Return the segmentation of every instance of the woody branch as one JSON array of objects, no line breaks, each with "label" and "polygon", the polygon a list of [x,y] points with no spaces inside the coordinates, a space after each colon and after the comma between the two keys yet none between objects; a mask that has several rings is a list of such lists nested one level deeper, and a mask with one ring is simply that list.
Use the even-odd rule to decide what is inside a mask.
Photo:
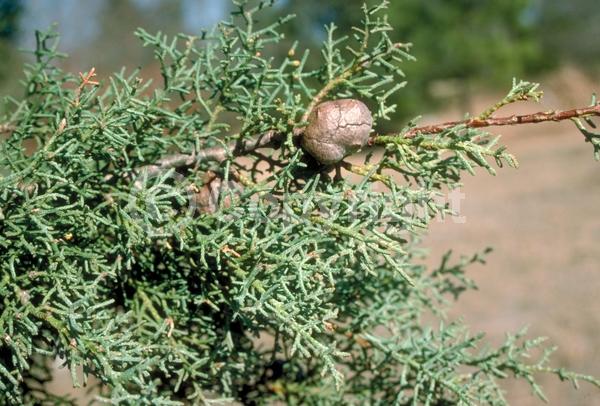
[{"label": "woody branch", "polygon": [[[452,128],[462,126],[469,128],[478,128],[529,124],[547,122],[556,122],[570,119],[600,116],[600,104],[590,107],[567,110],[559,110],[529,114],[500,117],[490,117],[485,119],[475,118],[458,121],[452,121],[431,125],[415,127],[403,133],[398,134],[398,137],[413,138],[419,135],[437,134]],[[211,148],[194,155],[179,155],[166,157],[161,160],[157,164],[147,168],[153,170],[186,166],[191,165],[199,159],[222,161],[228,156],[242,156],[262,148],[271,148],[280,144],[286,136],[284,133],[270,131],[227,148]],[[371,145],[379,144],[378,138],[384,138],[389,136],[373,135],[369,143]],[[304,134],[304,128],[297,128],[294,132],[294,136],[298,138]]]},{"label": "woody branch", "polygon": [[[440,133],[452,128],[462,126],[469,128],[478,128],[530,124],[546,122],[557,122],[571,119],[600,116],[600,103],[594,106],[567,110],[557,110],[530,114],[506,116],[502,117],[476,118],[415,127],[396,136],[406,138],[413,138],[419,135],[428,135]],[[194,154],[178,154],[166,156],[153,165],[142,168],[150,172],[155,172],[165,169],[191,166],[201,160],[225,161],[229,155],[234,157],[246,155],[258,149],[277,147],[285,138],[286,134],[274,131],[269,131],[249,139],[232,144],[226,148],[218,147],[209,148]],[[395,135],[373,135],[369,141],[370,145],[382,144],[377,140],[381,137],[383,139]],[[0,133],[11,133],[15,127],[9,124],[0,124]],[[294,132],[294,137],[299,138],[304,132],[304,127],[299,127]]]},{"label": "woody branch", "polygon": [[507,117],[492,117],[484,119],[476,118],[468,119],[460,121],[453,121],[437,124],[418,127],[414,127],[401,135],[406,138],[412,138],[420,134],[426,135],[440,133],[446,130],[459,126],[464,126],[468,128],[477,128],[503,126],[539,123],[551,121],[554,122],[577,118],[581,118],[595,116],[600,116],[600,104],[591,107],[559,111],[539,112],[531,114],[506,116]]}]

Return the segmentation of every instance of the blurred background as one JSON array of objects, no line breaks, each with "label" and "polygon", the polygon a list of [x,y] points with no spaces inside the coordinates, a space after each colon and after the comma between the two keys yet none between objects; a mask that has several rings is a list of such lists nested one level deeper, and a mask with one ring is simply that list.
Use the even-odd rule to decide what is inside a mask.
[{"label": "blurred background", "polygon": [[[488,331],[488,339],[497,344],[507,332],[529,324],[531,334],[547,336],[559,346],[554,363],[579,371],[600,376],[600,308],[596,296],[600,290],[600,164],[593,161],[591,148],[570,123],[550,123],[531,127],[503,128],[504,141],[521,162],[520,170],[502,169],[495,179],[484,173],[465,179],[460,214],[467,221],[458,224],[449,219],[434,224],[426,243],[431,249],[431,266],[447,249],[466,256],[489,246],[496,248],[486,266],[471,268],[470,275],[480,285],[480,291],[466,294],[453,310],[452,317],[462,317],[476,330]],[[408,86],[400,93],[398,114],[384,127],[398,128],[410,118],[424,113],[423,123],[462,118],[467,111],[476,114],[497,101],[509,89],[512,77],[541,82],[546,95],[542,105],[513,106],[506,110],[506,114],[589,105],[591,93],[600,89],[600,3],[596,0],[393,0],[389,10],[397,41],[412,42],[417,62],[406,64]],[[95,66],[101,78],[118,69],[142,67],[145,77],[159,76],[151,51],[143,48],[132,33],[137,27],[173,34],[180,32],[195,34],[226,17],[231,7],[229,0],[0,0],[0,95],[20,96],[19,79],[29,56],[19,50],[33,48],[35,29],[46,29],[55,23],[62,36],[61,49],[71,56],[63,62],[63,68],[75,73]],[[323,25],[335,20],[341,35],[361,18],[360,0],[280,0],[270,12],[274,15],[293,13],[298,17],[287,26],[287,39],[273,53],[285,53],[294,38],[316,55],[325,33]],[[600,391],[585,385],[577,392],[566,385],[542,377],[551,405],[600,405]],[[538,405],[526,386],[509,382],[506,386],[511,405]],[[65,394],[71,382],[65,370],[58,370],[54,391]]]}]

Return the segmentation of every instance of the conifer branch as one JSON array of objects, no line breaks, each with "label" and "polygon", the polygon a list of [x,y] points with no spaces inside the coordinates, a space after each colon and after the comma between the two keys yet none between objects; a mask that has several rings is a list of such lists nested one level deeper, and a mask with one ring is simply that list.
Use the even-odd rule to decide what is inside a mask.
[{"label": "conifer branch", "polygon": [[458,121],[452,121],[439,124],[415,127],[402,134],[404,138],[412,138],[418,135],[436,134],[458,126],[464,126],[468,128],[477,128],[539,123],[551,121],[554,122],[572,119],[594,116],[600,116],[600,104],[590,107],[567,110],[559,110],[521,115],[515,115],[503,117],[475,118]]},{"label": "conifer branch", "polygon": [[[145,166],[141,169],[152,175],[166,169],[185,167],[191,166],[202,161],[210,161],[221,162],[226,160],[228,156],[243,156],[262,148],[273,148],[278,147],[285,138],[287,133],[271,130],[243,141],[232,143],[226,147],[211,147],[192,154],[175,154],[167,156],[157,161],[157,164]],[[303,132],[305,128],[299,128],[294,131],[294,136],[300,136]]]},{"label": "conifer branch", "polygon": [[[532,114],[516,115],[502,117],[474,118],[416,127],[412,128],[398,136],[392,135],[374,135],[369,142],[370,145],[383,144],[388,142],[390,137],[413,138],[420,135],[438,134],[449,129],[460,126],[468,128],[478,128],[552,122],[595,116],[600,116],[600,104],[594,106],[567,110],[557,110],[545,112],[537,112]],[[150,174],[166,169],[190,166],[199,161],[211,161],[222,162],[229,156],[237,157],[246,155],[262,148],[277,148],[286,137],[286,133],[272,130],[250,138],[242,142],[234,143],[226,147],[212,147],[195,154],[179,154],[171,155],[159,160],[157,164],[144,167]],[[298,138],[304,134],[304,127],[299,127],[294,130],[294,137]],[[323,90],[331,91],[332,87],[327,86]],[[307,111],[308,112],[313,104],[312,102]],[[336,80],[329,83],[338,83]]]},{"label": "conifer branch", "polygon": [[[461,185],[462,176],[480,167],[494,174],[493,164],[517,167],[517,162],[493,134],[477,128],[571,119],[591,144],[600,161],[600,139],[590,118],[600,115],[595,97],[588,108],[496,118],[497,111],[510,103],[541,98],[537,84],[515,80],[508,95],[473,119],[419,127],[409,125],[390,135],[371,133],[371,124],[340,157],[353,153],[371,137],[372,143],[385,146],[383,153],[354,156],[352,162],[338,161],[337,173],[347,170],[363,178],[330,176],[298,159],[310,114],[324,101],[353,96],[371,104],[370,116],[387,121],[405,79],[400,65],[411,58],[407,44],[393,43],[385,10],[389,0],[380,0],[376,6],[363,6],[364,21],[347,36],[335,37],[333,23],[322,50],[323,64],[312,70],[308,50],[300,60],[292,60],[296,42],[278,67],[271,46],[284,38],[280,28],[289,16],[267,25],[253,15],[273,2],[236,1],[233,17],[202,37],[153,35],[141,29],[136,32],[146,46],[153,46],[165,87],[152,93],[150,82],[122,72],[110,76],[110,87],[94,81],[95,69],[74,76],[57,67],[57,34],[37,32],[36,61],[25,68],[26,98],[0,117],[0,405],[41,404],[53,399],[42,387],[47,378],[37,374],[59,356],[70,370],[74,387],[79,385],[80,369],[103,384],[96,400],[110,404],[253,403],[329,404],[334,403],[462,404],[504,405],[499,382],[511,373],[529,383],[539,397],[544,398],[533,373],[552,373],[564,380],[597,383],[597,379],[551,367],[541,339],[525,340],[525,332],[510,336],[495,350],[460,320],[447,322],[448,303],[475,285],[464,273],[467,265],[484,262],[480,254],[454,263],[447,254],[432,273],[422,264],[421,236],[435,218],[458,214],[444,197]],[[203,185],[182,181],[173,168],[205,173]],[[337,120],[338,127],[364,126],[365,120]],[[317,139],[335,147],[342,144],[318,131]],[[160,176],[131,179],[133,174],[145,170]],[[222,180],[212,173],[218,164],[225,169]],[[37,141],[37,151],[24,150],[31,140]],[[215,210],[202,211],[204,197]]]},{"label": "conifer branch", "polygon": [[[588,107],[565,110],[555,110],[530,114],[506,116],[502,117],[474,118],[463,120],[452,121],[424,126],[414,127],[398,136],[404,138],[413,138],[419,135],[438,134],[449,129],[460,126],[468,128],[479,128],[564,121],[564,120],[582,118],[594,116],[600,116],[600,104]],[[145,166],[141,169],[152,175],[166,169],[189,167],[201,161],[212,161],[221,162],[226,160],[228,156],[238,157],[246,155],[263,148],[277,148],[286,137],[286,133],[278,131],[271,130],[240,142],[233,143],[226,147],[213,147],[191,154],[173,154],[158,160],[156,164]],[[306,110],[308,114],[314,107],[314,102],[321,99],[343,80],[344,73],[323,88]],[[383,144],[389,141],[389,137],[398,137],[394,135],[374,135],[369,142],[370,145]],[[9,124],[0,124],[0,134],[12,132],[15,127]],[[299,127],[294,130],[293,137],[298,138],[304,134],[304,127]]]}]

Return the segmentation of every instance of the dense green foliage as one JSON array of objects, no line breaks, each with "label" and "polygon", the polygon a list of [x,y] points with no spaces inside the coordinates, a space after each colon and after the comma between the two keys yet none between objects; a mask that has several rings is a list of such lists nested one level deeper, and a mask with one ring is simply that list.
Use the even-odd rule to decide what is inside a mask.
[{"label": "dense green foliage", "polygon": [[[445,310],[463,291],[474,287],[463,271],[468,264],[484,261],[481,255],[455,260],[448,254],[436,270],[423,267],[420,239],[433,217],[453,214],[443,193],[458,187],[462,173],[517,163],[492,134],[458,125],[436,135],[402,136],[413,124],[391,135],[374,138],[377,147],[358,157],[364,163],[345,166],[339,177],[314,162],[298,147],[297,137],[307,114],[318,101],[352,96],[368,103],[379,126],[394,110],[393,96],[403,87],[403,69],[411,58],[405,45],[393,42],[384,4],[367,8],[351,37],[339,37],[330,25],[318,68],[306,68],[310,55],[296,43],[282,60],[264,57],[281,39],[280,29],[288,17],[268,25],[259,18],[268,1],[253,7],[240,0],[231,19],[199,37],[136,33],[144,45],[153,49],[162,69],[163,83],[155,89],[136,72],[115,74],[98,84],[90,71],[77,77],[59,69],[56,35],[39,33],[35,62],[26,67],[23,100],[10,99],[0,129],[10,135],[0,146],[0,401],[4,404],[68,403],[46,392],[42,384],[50,378],[48,363],[58,356],[71,371],[74,385],[85,384],[90,374],[99,380],[97,401],[115,404],[201,404],[231,399],[250,404],[280,400],[292,404],[505,404],[499,381],[512,375],[528,381],[541,397],[533,375],[540,372],[555,373],[560,379],[598,381],[549,366],[550,349],[541,352],[542,339],[525,339],[524,331],[511,336],[498,348],[487,347],[482,334],[472,332],[459,320],[446,319]],[[535,84],[517,82],[502,104],[539,97]],[[217,211],[203,210],[198,197],[216,178],[228,187],[217,187]],[[268,131],[284,136],[283,142],[255,151],[242,147]],[[176,152],[192,159],[165,159]],[[225,152],[224,159],[215,159],[215,147]]]}]

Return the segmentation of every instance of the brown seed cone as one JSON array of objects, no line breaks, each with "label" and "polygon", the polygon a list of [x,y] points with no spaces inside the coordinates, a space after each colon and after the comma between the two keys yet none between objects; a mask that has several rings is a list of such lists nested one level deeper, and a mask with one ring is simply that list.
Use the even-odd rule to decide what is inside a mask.
[{"label": "brown seed cone", "polygon": [[321,164],[327,165],[336,163],[367,144],[373,123],[373,119],[371,113],[366,105],[357,99],[340,99],[338,100],[324,102],[316,106],[309,118],[309,122],[301,141],[302,147]]}]

